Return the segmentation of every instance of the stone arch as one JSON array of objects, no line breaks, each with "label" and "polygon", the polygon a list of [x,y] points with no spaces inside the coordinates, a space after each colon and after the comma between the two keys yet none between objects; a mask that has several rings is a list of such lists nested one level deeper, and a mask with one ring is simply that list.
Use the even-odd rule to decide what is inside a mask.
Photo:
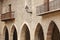
[{"label": "stone arch", "polygon": [[3,40],[9,40],[9,37],[8,28],[5,26],[3,30]]},{"label": "stone arch", "polygon": [[44,40],[44,36],[42,26],[41,27],[40,23],[38,23],[35,31],[35,40]]},{"label": "stone arch", "polygon": [[17,35],[17,31],[14,25],[13,25],[11,29],[10,36],[10,40],[18,40]]},{"label": "stone arch", "polygon": [[20,35],[21,39],[22,40],[30,40],[30,32],[28,26],[25,24],[24,23],[21,33],[21,37]]},{"label": "stone arch", "polygon": [[56,24],[54,23],[56,22],[51,21],[51,23],[49,24],[47,36],[47,40],[59,40],[59,30]]}]

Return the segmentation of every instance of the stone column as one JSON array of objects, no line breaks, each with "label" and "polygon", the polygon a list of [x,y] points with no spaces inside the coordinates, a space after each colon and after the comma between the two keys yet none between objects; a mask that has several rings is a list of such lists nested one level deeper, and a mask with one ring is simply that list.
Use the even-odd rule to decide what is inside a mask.
[{"label": "stone column", "polygon": [[44,0],[44,6],[45,12],[48,11],[49,11],[49,0]]}]

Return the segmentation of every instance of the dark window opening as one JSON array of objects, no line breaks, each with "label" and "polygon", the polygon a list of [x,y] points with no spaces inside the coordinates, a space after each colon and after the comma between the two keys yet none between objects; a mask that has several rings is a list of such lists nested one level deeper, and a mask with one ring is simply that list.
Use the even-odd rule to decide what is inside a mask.
[{"label": "dark window opening", "polygon": [[25,36],[25,40],[30,40],[30,34],[28,29],[26,29]]},{"label": "dark window opening", "polygon": [[[59,40],[59,31],[57,27],[54,27],[52,35],[52,40]],[[55,24],[54,26],[56,26]]]},{"label": "dark window opening", "polygon": [[38,35],[38,40],[44,40],[43,31],[44,30],[40,29],[38,34],[37,37]]},{"label": "dark window opening", "polygon": [[16,29],[14,29],[13,36],[13,40],[17,40],[17,33]]},{"label": "dark window opening", "polygon": [[49,26],[47,36],[47,40],[59,40],[60,38],[59,37],[60,33],[59,35],[59,30],[56,24],[52,21]]},{"label": "dark window opening", "polygon": [[22,29],[21,36],[21,40],[30,40],[30,32],[26,24],[25,23]]},{"label": "dark window opening", "polygon": [[35,40],[44,40],[44,36],[42,26],[38,23],[35,33]]},{"label": "dark window opening", "polygon": [[6,28],[5,33],[5,40],[9,40],[8,31]]}]

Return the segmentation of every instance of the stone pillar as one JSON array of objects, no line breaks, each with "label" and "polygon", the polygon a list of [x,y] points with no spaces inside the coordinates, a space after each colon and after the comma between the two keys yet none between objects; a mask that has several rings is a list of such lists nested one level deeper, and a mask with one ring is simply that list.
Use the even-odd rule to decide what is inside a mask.
[{"label": "stone pillar", "polygon": [[45,12],[48,11],[49,11],[49,0],[44,0],[44,6]]}]

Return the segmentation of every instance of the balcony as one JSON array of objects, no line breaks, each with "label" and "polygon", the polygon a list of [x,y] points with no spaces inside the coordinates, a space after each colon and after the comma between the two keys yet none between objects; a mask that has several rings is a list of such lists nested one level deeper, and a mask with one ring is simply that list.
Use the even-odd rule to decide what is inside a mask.
[{"label": "balcony", "polygon": [[60,11],[60,0],[52,0],[54,1],[50,1],[49,4],[49,11],[46,11],[46,5],[44,4],[41,5],[36,7],[36,9],[37,15],[41,15],[40,16],[48,14],[53,14],[50,12],[56,12]]},{"label": "balcony", "polygon": [[14,14],[13,12],[7,12],[3,14],[1,14],[1,21],[5,21],[14,20],[15,19]]}]

